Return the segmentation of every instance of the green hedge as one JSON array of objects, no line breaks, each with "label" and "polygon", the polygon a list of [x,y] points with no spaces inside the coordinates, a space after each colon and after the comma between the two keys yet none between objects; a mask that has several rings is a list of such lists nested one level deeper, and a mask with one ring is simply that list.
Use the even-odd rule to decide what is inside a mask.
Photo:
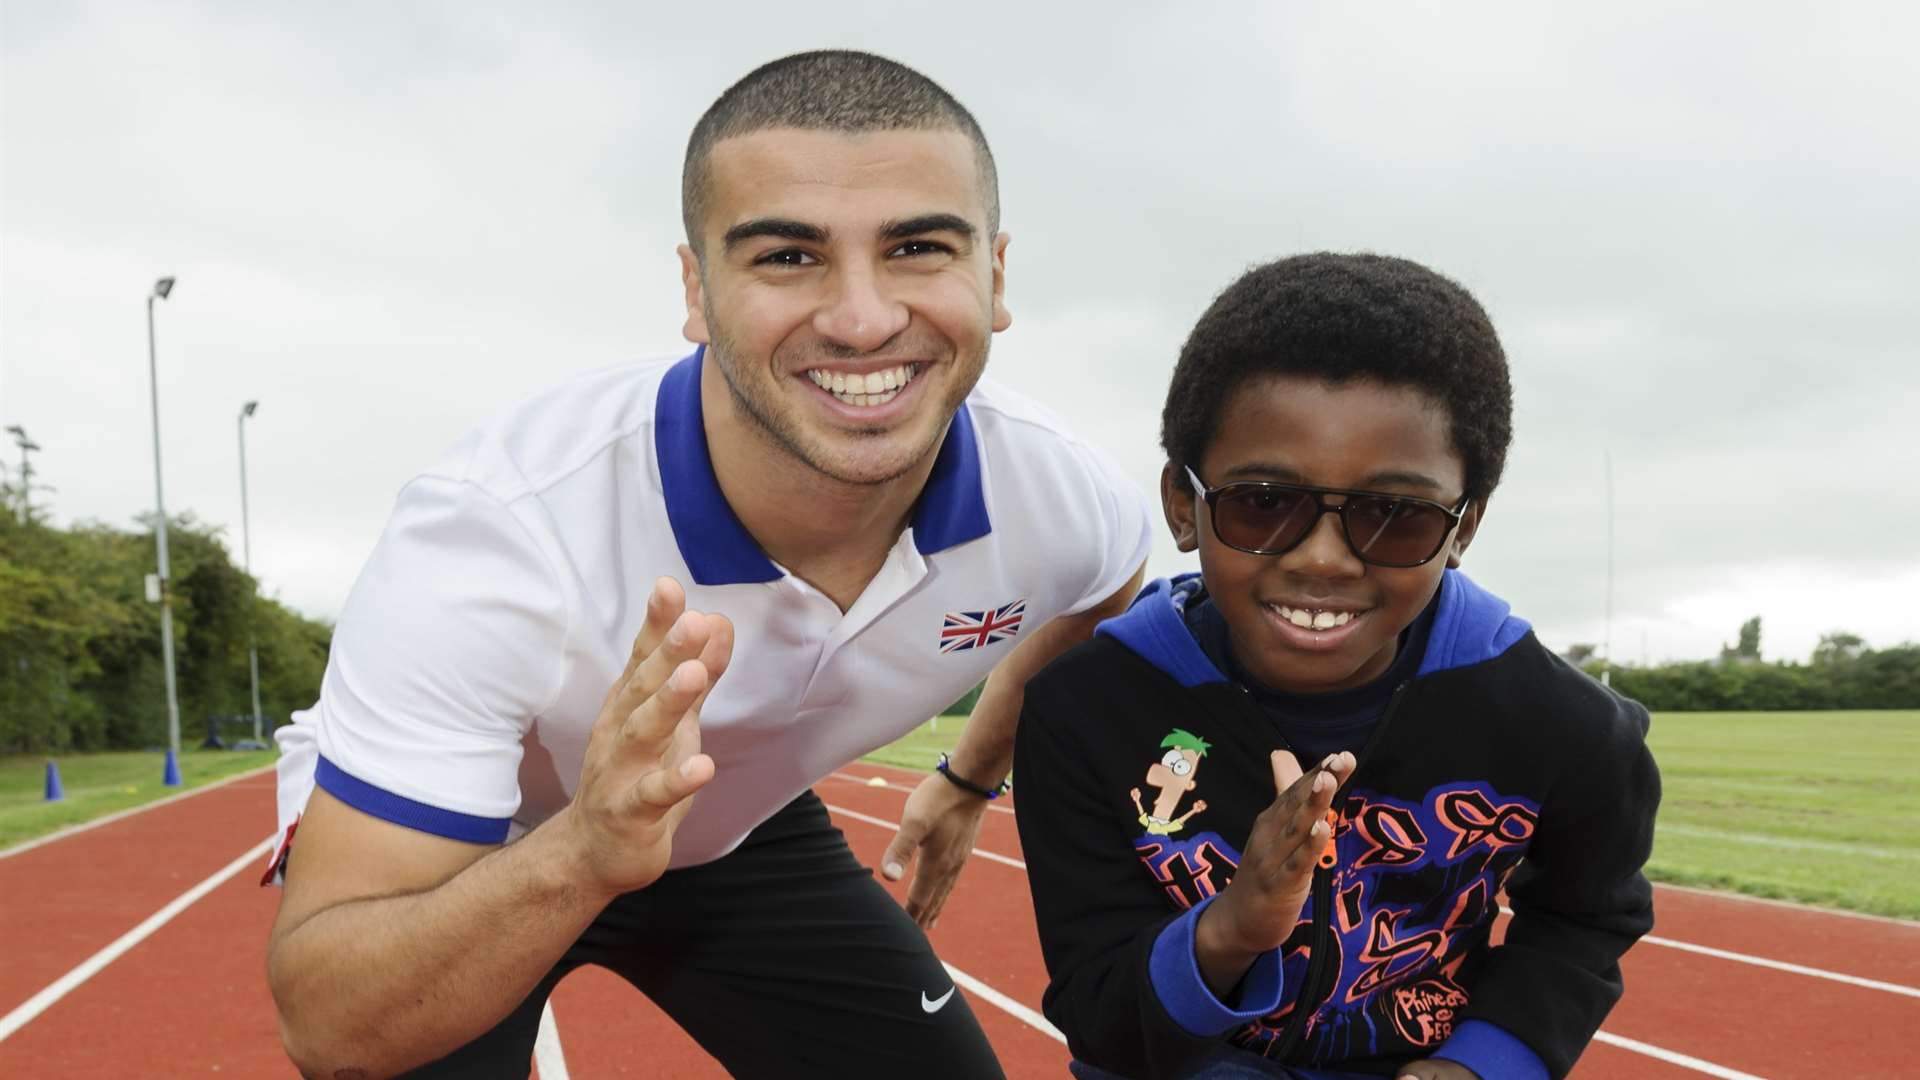
[{"label": "green hedge", "polygon": [[[166,720],[159,605],[145,600],[145,576],[157,567],[153,534],[85,523],[65,530],[22,521],[10,510],[0,513],[0,753],[139,748],[165,743]],[[170,518],[169,533],[177,677],[183,739],[194,739],[208,714],[251,715],[246,629],[254,582],[235,565],[217,529],[186,516]],[[332,627],[299,615],[269,598],[252,602],[259,649],[262,709],[272,725],[317,698]]]}]

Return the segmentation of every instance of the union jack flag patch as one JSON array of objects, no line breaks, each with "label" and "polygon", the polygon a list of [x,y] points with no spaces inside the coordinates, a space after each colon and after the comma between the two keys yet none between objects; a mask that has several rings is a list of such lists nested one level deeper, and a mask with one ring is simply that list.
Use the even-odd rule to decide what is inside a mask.
[{"label": "union jack flag patch", "polygon": [[939,652],[948,653],[977,649],[1012,637],[1019,631],[1027,601],[1023,598],[996,609],[987,611],[953,612],[945,614],[940,637]]}]

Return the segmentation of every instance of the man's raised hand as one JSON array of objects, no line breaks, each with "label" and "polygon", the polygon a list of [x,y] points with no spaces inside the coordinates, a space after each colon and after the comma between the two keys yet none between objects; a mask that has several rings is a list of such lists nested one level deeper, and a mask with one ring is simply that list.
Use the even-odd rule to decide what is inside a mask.
[{"label": "man's raised hand", "polygon": [[610,690],[590,735],[577,792],[565,815],[590,884],[610,896],[643,888],[664,873],[671,851],[672,834],[691,805],[691,796],[714,776],[713,760],[700,752],[699,709],[730,660],[734,633],[726,617],[685,610],[685,592],[671,578],[657,580],[625,670]]}]

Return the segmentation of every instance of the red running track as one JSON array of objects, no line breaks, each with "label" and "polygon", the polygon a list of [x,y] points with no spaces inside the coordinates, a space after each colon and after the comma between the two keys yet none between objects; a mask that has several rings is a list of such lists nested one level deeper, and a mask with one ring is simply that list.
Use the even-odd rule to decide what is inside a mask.
[{"label": "red running track", "polygon": [[[1655,938],[1895,984],[1876,989],[1643,941],[1625,960],[1628,994],[1607,1022],[1604,1037],[1645,1045],[1693,1063],[1679,1064],[1607,1042],[1594,1043],[1574,1073],[1576,1080],[1756,1076],[1774,1079],[1907,1074],[1909,1037],[1920,1019],[1920,925],[1847,916],[1682,890],[1661,889]],[[252,863],[0,1041],[0,1076],[289,1077],[263,975],[264,943],[278,893],[258,887]],[[261,774],[0,860],[0,1016],[4,1016],[186,891],[265,840],[273,822],[272,778]],[[973,858],[932,938],[950,966],[1034,1013],[1045,984],[1011,815],[990,811],[977,848],[1005,859]],[[607,972],[586,969],[564,982],[553,1001],[561,1048],[571,1077],[723,1077],[721,1069],[634,990]],[[858,764],[818,786],[861,859],[875,864],[892,830],[864,818],[893,823],[917,774]],[[1053,1035],[963,987],[1012,1078],[1065,1076],[1066,1049]],[[875,775],[890,779],[887,788],[861,782]]]}]

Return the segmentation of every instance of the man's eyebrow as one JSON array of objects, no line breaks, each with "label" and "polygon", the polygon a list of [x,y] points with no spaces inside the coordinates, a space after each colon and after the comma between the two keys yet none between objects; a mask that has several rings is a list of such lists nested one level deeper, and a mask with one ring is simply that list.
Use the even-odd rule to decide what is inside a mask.
[{"label": "man's eyebrow", "polygon": [[814,243],[825,243],[829,236],[828,231],[820,227],[791,219],[761,218],[740,223],[727,230],[723,237],[723,245],[729,249],[749,239],[767,237]]},{"label": "man's eyebrow", "polygon": [[881,226],[880,235],[882,239],[895,240],[936,232],[946,232],[957,233],[970,243],[975,237],[976,231],[973,225],[963,217],[949,213],[930,213],[906,219],[887,222]]}]

